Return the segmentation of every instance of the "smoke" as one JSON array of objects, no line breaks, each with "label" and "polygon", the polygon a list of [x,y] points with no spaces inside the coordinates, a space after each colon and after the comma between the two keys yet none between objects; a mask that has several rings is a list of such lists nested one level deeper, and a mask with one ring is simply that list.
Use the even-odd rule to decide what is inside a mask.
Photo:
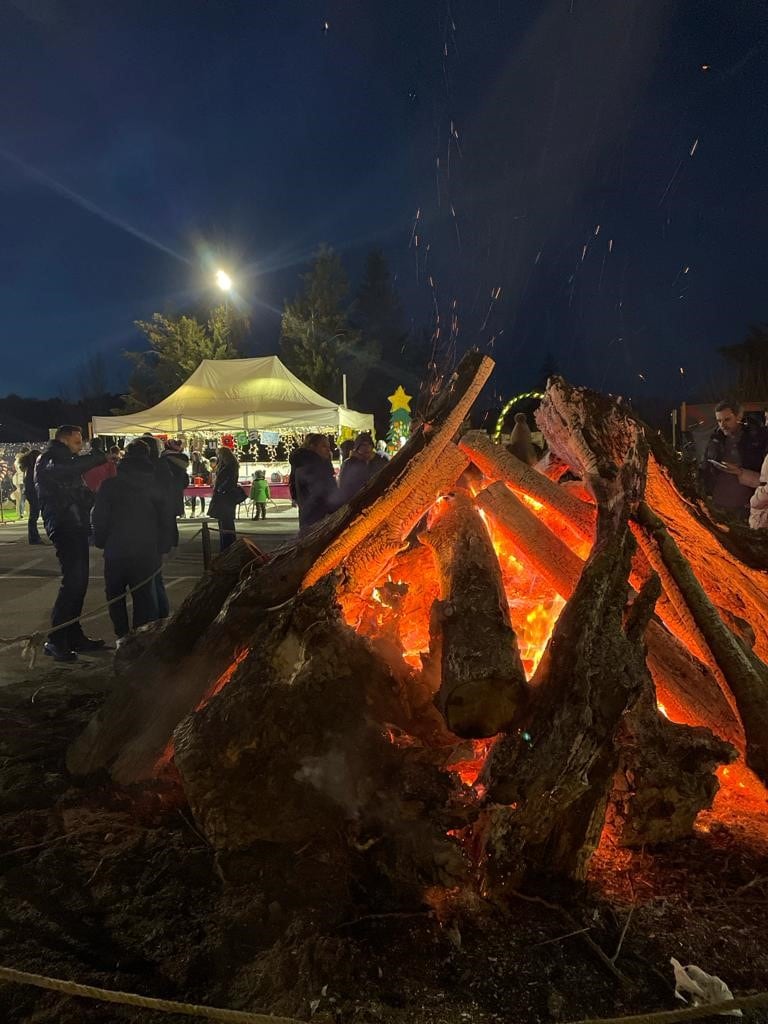
[{"label": "smoke", "polygon": [[348,761],[346,752],[335,747],[321,755],[308,757],[303,760],[299,769],[294,776],[295,781],[306,783],[312,786],[326,797],[344,809],[349,819],[358,816],[364,804],[363,794],[358,791],[359,771],[353,771]]}]

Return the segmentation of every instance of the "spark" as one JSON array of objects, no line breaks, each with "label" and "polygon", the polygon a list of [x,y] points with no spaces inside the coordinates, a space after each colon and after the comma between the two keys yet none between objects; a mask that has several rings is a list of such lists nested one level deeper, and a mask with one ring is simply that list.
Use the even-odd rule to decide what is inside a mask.
[{"label": "spark", "polygon": [[540,261],[543,251],[544,250],[539,250],[534,261],[535,265],[537,265]]},{"label": "spark", "polygon": [[326,33],[329,31],[329,23],[326,19],[323,24],[323,32]]},{"label": "spark", "polygon": [[646,380],[645,376],[641,373],[638,373],[638,377],[642,380],[644,381]]},{"label": "spark", "polygon": [[690,158],[691,157],[693,156],[697,148],[699,142],[699,138],[697,137],[694,141],[692,145],[689,154]]},{"label": "spark", "polygon": [[685,371],[683,367],[681,366],[679,369],[680,375],[683,376],[685,375]]},{"label": "spark", "polygon": [[583,262],[585,258],[587,253],[588,246],[589,245],[585,244],[583,246],[581,258],[581,262]]},{"label": "spark", "polygon": [[688,274],[690,270],[690,265],[689,267],[688,265],[684,267],[683,274]]},{"label": "spark", "polygon": [[712,65],[707,64],[703,64],[702,63],[701,68],[702,71],[706,71],[710,70],[711,66]]},{"label": "spark", "polygon": [[610,239],[608,243],[608,253],[612,252],[613,246],[613,239]]},{"label": "spark", "polygon": [[601,226],[600,224],[597,224],[594,231],[594,235],[596,238],[599,234]]}]

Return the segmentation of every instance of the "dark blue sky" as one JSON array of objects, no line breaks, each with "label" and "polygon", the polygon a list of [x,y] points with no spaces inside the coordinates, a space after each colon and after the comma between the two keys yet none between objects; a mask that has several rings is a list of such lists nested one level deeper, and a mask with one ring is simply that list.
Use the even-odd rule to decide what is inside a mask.
[{"label": "dark blue sky", "polygon": [[[127,370],[119,352],[138,341],[132,322],[157,310],[178,311],[215,298],[207,285],[206,259],[232,269],[251,308],[255,353],[277,351],[280,309],[319,242],[339,247],[354,280],[367,248],[378,244],[388,255],[410,319],[427,324],[436,301],[446,333],[455,300],[459,348],[479,343],[500,361],[494,387],[506,395],[531,386],[548,350],[571,380],[618,391],[691,396],[717,379],[716,346],[739,340],[750,322],[768,319],[768,173],[768,5],[760,0],[427,0],[416,2],[357,0],[7,0],[0,8],[0,347],[0,392],[46,395],[76,389],[73,370],[88,353],[106,353],[118,384]],[[417,209],[419,249],[410,244]]]}]

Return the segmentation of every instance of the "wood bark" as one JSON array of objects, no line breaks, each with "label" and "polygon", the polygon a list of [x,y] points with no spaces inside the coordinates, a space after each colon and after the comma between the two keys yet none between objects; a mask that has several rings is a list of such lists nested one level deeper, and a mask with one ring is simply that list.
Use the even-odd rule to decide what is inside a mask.
[{"label": "wood bark", "polygon": [[449,729],[458,736],[466,738],[490,737],[510,726],[526,697],[526,679],[515,635],[511,625],[499,564],[488,533],[469,495],[460,491],[440,499],[428,531],[419,538],[432,552],[440,584],[440,597],[432,607],[430,621],[430,653],[441,665],[441,681],[436,700]]},{"label": "wood bark", "polygon": [[529,707],[514,733],[502,737],[493,747],[482,775],[490,805],[481,824],[486,883],[493,889],[517,888],[543,876],[556,875],[583,879],[588,861],[598,842],[618,757],[615,736],[625,712],[639,696],[647,677],[642,636],[659,590],[658,580],[651,580],[635,601],[625,622],[629,567],[634,542],[626,525],[616,528],[612,510],[599,509],[598,538],[573,595],[564,608],[533,679]]}]

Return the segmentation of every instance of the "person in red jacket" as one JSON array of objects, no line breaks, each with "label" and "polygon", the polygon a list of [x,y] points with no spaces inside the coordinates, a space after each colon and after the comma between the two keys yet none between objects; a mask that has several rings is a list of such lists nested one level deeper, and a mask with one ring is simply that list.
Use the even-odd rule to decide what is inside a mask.
[{"label": "person in red jacket", "polygon": [[[112,446],[106,461],[83,474],[83,480],[87,487],[95,494],[99,489],[104,480],[116,476],[120,450],[117,446]],[[104,453],[105,447],[102,438],[96,437],[91,441],[91,451]]]}]

